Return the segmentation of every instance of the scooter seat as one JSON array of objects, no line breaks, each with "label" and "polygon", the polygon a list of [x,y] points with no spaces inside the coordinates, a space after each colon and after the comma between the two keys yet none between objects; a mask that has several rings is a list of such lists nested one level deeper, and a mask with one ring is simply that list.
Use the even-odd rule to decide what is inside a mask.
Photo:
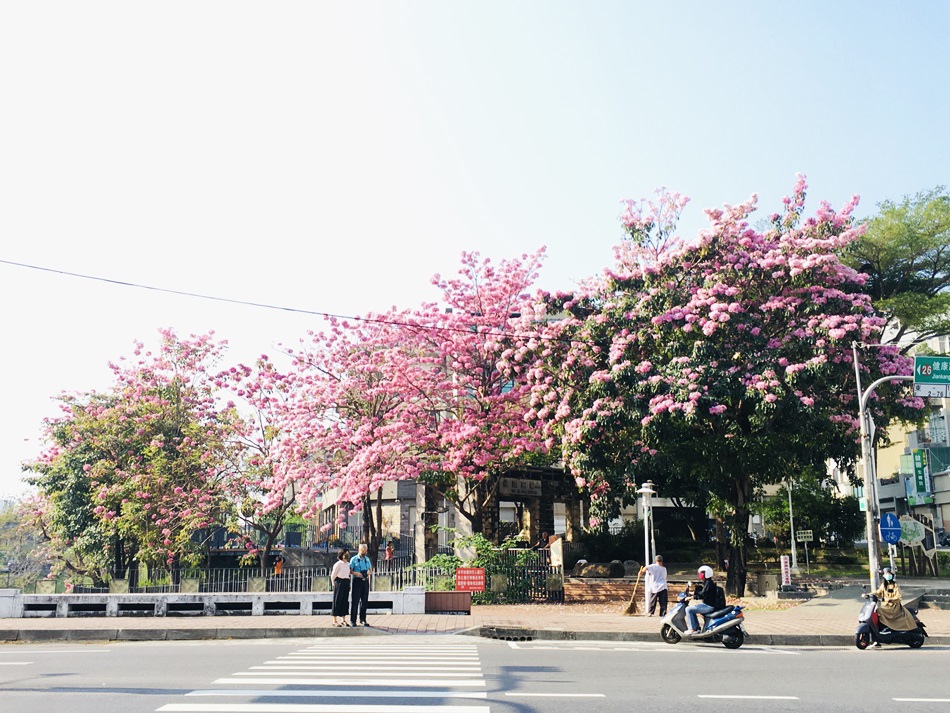
[{"label": "scooter seat", "polygon": [[710,619],[714,619],[722,617],[732,613],[733,609],[731,605],[725,608],[715,611],[707,615]]}]

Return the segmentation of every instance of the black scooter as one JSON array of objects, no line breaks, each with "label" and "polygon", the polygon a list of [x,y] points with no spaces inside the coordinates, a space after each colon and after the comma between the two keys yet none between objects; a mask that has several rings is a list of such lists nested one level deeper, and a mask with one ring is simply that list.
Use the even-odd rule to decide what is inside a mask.
[{"label": "black scooter", "polygon": [[859,614],[858,626],[855,636],[855,646],[862,651],[872,644],[902,644],[907,645],[911,648],[920,648],[928,635],[924,625],[917,617],[917,609],[908,608],[917,624],[916,629],[894,631],[887,627],[881,627],[879,619],[877,603],[878,599],[874,593],[865,593],[863,596],[866,600]]}]

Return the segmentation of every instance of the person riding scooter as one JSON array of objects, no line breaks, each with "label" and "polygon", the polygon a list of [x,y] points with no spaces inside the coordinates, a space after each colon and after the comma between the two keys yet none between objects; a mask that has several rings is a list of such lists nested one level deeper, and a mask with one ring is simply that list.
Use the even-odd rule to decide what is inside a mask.
[{"label": "person riding scooter", "polygon": [[697,634],[700,630],[697,617],[698,614],[707,615],[725,606],[725,596],[713,579],[714,573],[711,567],[704,565],[699,568],[697,572],[699,580],[692,602],[688,605],[686,611],[687,622],[689,629],[684,633],[688,635]]},{"label": "person riding scooter", "polygon": [[881,625],[896,631],[905,631],[917,629],[917,624],[913,614],[902,605],[902,594],[899,586],[896,581],[894,573],[890,567],[884,567],[882,573],[882,583],[875,593],[878,598],[878,614]]}]

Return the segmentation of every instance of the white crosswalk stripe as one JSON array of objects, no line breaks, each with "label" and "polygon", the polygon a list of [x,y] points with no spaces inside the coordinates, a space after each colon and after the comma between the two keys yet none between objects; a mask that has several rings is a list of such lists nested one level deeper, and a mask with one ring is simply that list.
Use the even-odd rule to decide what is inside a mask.
[{"label": "white crosswalk stripe", "polygon": [[[424,642],[400,644],[368,642],[364,645],[331,641],[280,655],[213,681],[213,685],[224,687],[192,691],[184,695],[191,700],[170,702],[156,710],[166,713],[490,713],[489,706],[465,704],[464,699],[487,699],[486,687],[476,644],[431,645]],[[216,697],[220,702],[198,702],[197,697]],[[458,704],[446,703],[459,698]]]}]

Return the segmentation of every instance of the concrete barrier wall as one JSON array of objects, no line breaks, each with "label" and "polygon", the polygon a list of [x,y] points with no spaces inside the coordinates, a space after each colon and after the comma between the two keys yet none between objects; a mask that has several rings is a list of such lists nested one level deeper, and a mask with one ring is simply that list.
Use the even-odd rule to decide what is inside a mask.
[{"label": "concrete barrier wall", "polygon": [[[14,589],[0,590],[0,618],[100,616],[114,617],[127,616],[193,616],[289,614],[311,615],[330,614],[332,602],[332,592],[149,594],[22,594]],[[423,587],[409,587],[400,592],[370,592],[368,608],[369,613],[420,614],[425,613],[425,592]]]}]

